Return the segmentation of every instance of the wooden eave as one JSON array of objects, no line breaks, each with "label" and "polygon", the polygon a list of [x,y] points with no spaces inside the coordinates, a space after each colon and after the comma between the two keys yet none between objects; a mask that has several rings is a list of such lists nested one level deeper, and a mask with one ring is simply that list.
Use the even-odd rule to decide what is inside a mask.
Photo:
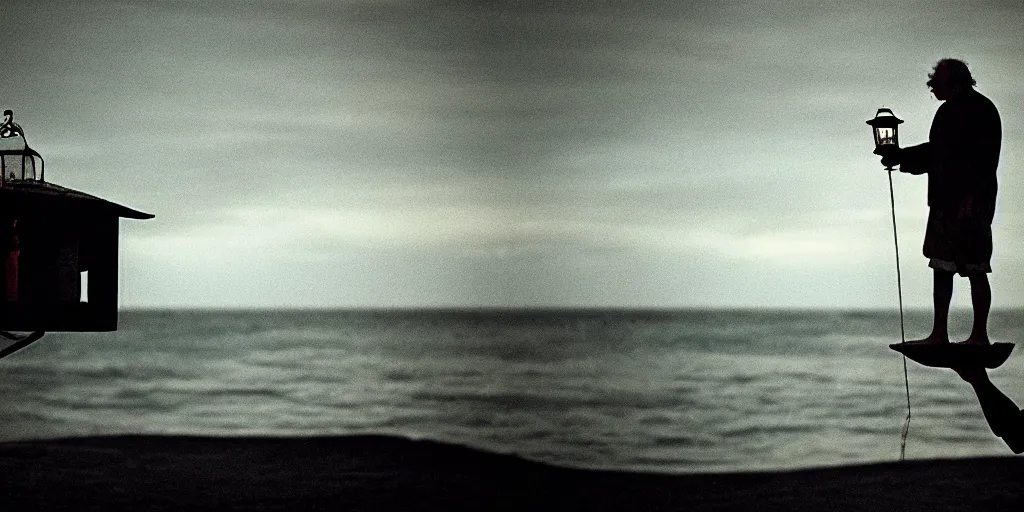
[{"label": "wooden eave", "polygon": [[79,203],[97,212],[106,213],[119,217],[142,220],[154,218],[153,214],[143,212],[79,191],[47,182],[29,180],[21,181],[5,182],[0,190],[0,203],[5,204],[13,203],[18,204],[23,203],[37,204],[55,201]]}]

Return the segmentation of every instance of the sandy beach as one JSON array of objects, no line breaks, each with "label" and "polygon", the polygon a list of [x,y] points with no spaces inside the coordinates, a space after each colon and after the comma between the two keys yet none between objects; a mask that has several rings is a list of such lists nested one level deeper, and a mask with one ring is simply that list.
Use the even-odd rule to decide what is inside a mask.
[{"label": "sandy beach", "polygon": [[890,463],[777,472],[665,475],[567,469],[441,443],[379,436],[301,438],[224,438],[127,436],[9,443],[0,444],[0,498],[6,510],[171,510],[631,510],[930,510],[1019,510],[1024,503],[1024,459],[1008,457]]}]

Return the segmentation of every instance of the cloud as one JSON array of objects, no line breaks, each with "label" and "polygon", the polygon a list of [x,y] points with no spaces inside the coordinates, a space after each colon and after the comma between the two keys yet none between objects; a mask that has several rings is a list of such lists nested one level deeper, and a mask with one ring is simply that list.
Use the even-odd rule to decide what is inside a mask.
[{"label": "cloud", "polygon": [[[930,8],[851,4],[796,7],[792,2],[640,2],[595,5],[589,2],[175,1],[138,0],[101,2],[23,2],[4,7],[12,22],[0,60],[6,64],[2,100],[17,112],[31,144],[47,158],[47,178],[158,215],[152,222],[124,223],[126,278],[145,292],[126,291],[128,303],[256,304],[266,300],[335,304],[571,304],[583,301],[630,304],[877,304],[879,297],[867,283],[887,282],[889,254],[888,184],[873,155],[866,120],[879,106],[892,106],[907,121],[900,136],[908,143],[924,140],[936,103],[921,84],[932,62],[946,52],[959,52],[978,69],[980,85],[1004,109],[1004,170],[1016,165],[1021,139],[1014,77],[1022,49],[1012,25],[1022,7],[1000,2]],[[924,211],[924,179],[895,176],[897,214],[908,246],[918,243]],[[198,276],[185,285],[167,277],[148,283],[153,268]],[[1000,221],[1014,226],[1021,207],[1007,200]],[[1020,188],[1011,172],[1004,172],[1004,198]],[[1010,267],[1018,264],[1014,250],[999,254]]]}]

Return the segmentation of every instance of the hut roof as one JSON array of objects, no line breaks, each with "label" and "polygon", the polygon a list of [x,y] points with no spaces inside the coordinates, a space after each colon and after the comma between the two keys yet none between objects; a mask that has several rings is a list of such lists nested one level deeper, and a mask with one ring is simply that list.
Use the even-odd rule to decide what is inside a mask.
[{"label": "hut roof", "polygon": [[0,188],[0,197],[9,194],[27,195],[43,199],[66,199],[85,202],[98,209],[107,211],[120,217],[143,220],[153,218],[152,214],[141,212],[86,193],[47,182],[31,180],[15,181],[4,183],[3,188]]}]

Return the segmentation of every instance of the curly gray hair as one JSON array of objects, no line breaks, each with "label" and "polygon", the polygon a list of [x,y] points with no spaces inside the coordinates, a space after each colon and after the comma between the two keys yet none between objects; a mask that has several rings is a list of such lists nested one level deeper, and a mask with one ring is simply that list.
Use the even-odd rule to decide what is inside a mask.
[{"label": "curly gray hair", "polygon": [[947,72],[949,83],[964,86],[976,86],[976,81],[972,76],[967,64],[963,61],[957,59],[945,58],[938,61],[933,68],[933,72],[928,74],[929,81],[927,85],[931,86],[935,75],[941,67]]}]

